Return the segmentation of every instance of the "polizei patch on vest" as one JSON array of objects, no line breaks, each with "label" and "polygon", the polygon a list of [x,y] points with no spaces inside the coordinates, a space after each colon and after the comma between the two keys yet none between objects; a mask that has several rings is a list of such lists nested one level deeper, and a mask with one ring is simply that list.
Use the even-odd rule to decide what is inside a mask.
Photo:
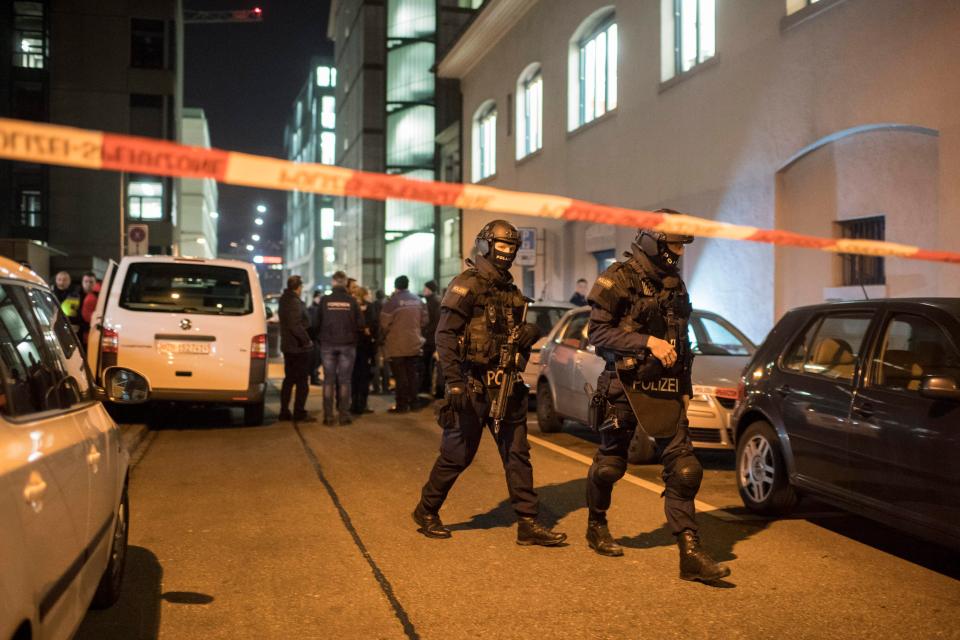
[{"label": "polizei patch on vest", "polygon": [[655,380],[634,382],[633,387],[633,391],[644,392],[657,392],[674,394],[679,393],[679,379],[674,377],[662,378]]},{"label": "polizei patch on vest", "polygon": [[602,287],[608,289],[612,288],[614,286],[614,282],[610,279],[602,276],[597,278],[596,283]]},{"label": "polizei patch on vest", "polygon": [[467,295],[468,289],[461,285],[453,285],[450,289],[451,292],[462,297]]}]

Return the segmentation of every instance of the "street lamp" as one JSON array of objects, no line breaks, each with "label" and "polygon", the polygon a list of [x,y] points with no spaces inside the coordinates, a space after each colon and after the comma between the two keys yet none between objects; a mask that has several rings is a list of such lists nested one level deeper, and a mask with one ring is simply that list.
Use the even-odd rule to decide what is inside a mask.
[{"label": "street lamp", "polygon": [[265,223],[264,222],[263,218],[259,217],[256,217],[254,221],[257,226],[261,226]]},{"label": "street lamp", "polygon": [[248,252],[252,252],[254,249],[254,245],[250,244],[248,244],[246,245],[246,249]]},{"label": "street lamp", "polygon": [[252,234],[251,237],[254,242],[259,242],[261,238],[259,234]]},{"label": "street lamp", "polygon": [[216,211],[211,211],[209,214],[212,219],[216,219],[219,217],[219,213]]},{"label": "street lamp", "polygon": [[267,212],[267,208],[264,204],[260,204],[256,206],[256,210],[257,212],[262,214]]}]

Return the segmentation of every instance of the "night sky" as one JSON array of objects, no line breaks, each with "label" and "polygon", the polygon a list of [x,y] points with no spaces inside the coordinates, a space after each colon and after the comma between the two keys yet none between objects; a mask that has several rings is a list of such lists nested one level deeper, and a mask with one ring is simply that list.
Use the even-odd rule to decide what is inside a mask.
[{"label": "night sky", "polygon": [[[262,9],[264,18],[260,23],[186,24],[185,51],[184,106],[204,108],[214,147],[284,158],[283,130],[292,110],[292,104],[307,77],[311,55],[333,55],[333,45],[326,37],[330,0],[185,0],[184,8],[189,10]],[[248,243],[251,233],[260,233],[263,254],[273,254],[266,240],[281,240],[286,198],[285,192],[221,185],[219,189],[219,246],[221,252],[231,251],[230,242]],[[262,228],[254,226],[255,206],[260,203],[267,205],[266,223]]]}]

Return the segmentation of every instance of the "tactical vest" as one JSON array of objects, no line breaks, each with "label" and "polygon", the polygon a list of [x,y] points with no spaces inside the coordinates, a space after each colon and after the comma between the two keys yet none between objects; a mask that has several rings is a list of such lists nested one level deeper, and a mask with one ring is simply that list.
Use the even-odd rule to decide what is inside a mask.
[{"label": "tactical vest", "polygon": [[[678,355],[676,364],[666,371],[655,357],[649,356],[641,366],[648,370],[639,372],[642,378],[652,378],[664,375],[678,375],[693,364],[688,335],[688,324],[692,309],[688,294],[682,281],[676,277],[676,286],[667,287],[646,273],[641,266],[628,261],[620,271],[629,290],[629,306],[622,315],[618,326],[626,331],[651,335],[665,340],[673,345]],[[611,358],[604,354],[609,363]],[[668,284],[671,278],[665,278]]]},{"label": "tactical vest", "polygon": [[477,281],[481,288],[474,301],[472,317],[469,319],[463,339],[463,360],[475,368],[483,368],[496,367],[501,349],[506,343],[511,333],[520,322],[525,298],[513,284],[502,288],[480,276]]}]

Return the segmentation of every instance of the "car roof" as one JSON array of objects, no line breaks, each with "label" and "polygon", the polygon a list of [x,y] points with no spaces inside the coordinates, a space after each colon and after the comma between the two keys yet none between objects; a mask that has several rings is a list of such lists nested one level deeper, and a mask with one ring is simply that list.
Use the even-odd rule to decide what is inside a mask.
[{"label": "car roof", "polygon": [[213,258],[212,259],[180,256],[158,256],[146,255],[144,256],[126,256],[122,258],[121,263],[189,263],[238,268],[247,269],[253,269],[253,264],[248,262],[233,259]]},{"label": "car roof", "polygon": [[0,256],[0,278],[3,278],[41,286],[48,287],[47,283],[35,272],[32,269],[6,257]]},{"label": "car roof", "polygon": [[568,302],[560,301],[553,301],[539,300],[533,302],[529,305],[531,308],[542,307],[546,308],[551,307],[559,308],[570,309],[574,308],[574,305]]},{"label": "car roof", "polygon": [[817,311],[841,309],[846,307],[857,308],[869,307],[882,308],[892,305],[904,305],[937,308],[956,315],[960,315],[960,298],[938,297],[915,297],[911,298],[882,298],[846,301],[835,301],[797,307],[791,311],[813,312]]}]

